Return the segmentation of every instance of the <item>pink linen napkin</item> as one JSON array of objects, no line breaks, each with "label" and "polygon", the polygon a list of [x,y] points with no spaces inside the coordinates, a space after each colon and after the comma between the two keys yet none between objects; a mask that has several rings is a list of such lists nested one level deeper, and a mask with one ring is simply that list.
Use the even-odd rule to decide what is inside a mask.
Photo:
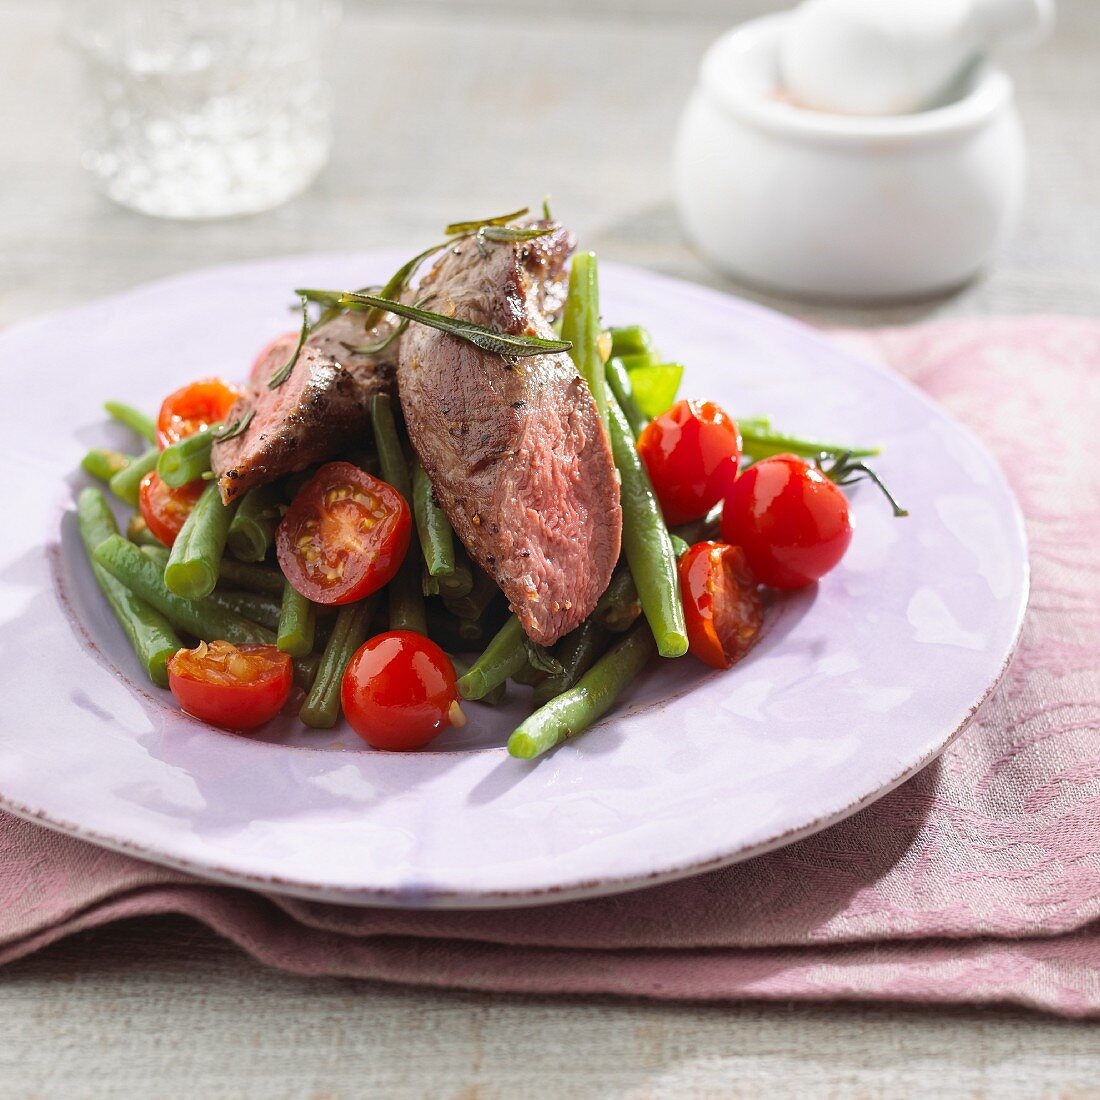
[{"label": "pink linen napkin", "polygon": [[524,992],[617,994],[660,998],[879,999],[939,1002],[1013,1002],[1072,1016],[1100,1015],[1100,679],[1098,571],[1100,484],[1091,450],[1100,413],[1100,322],[1068,317],[941,322],[913,328],[839,333],[837,339],[893,365],[985,438],[1000,460],[1027,514],[1032,553],[1033,594],[1021,645],[1003,682],[969,729],[934,765],[861,813],[807,840],[722,871],[628,895],[514,911],[414,912],[348,908],[272,897],[207,883],[0,815],[0,962],[20,957],[77,930],[136,915],[179,911],[203,921],[267,964],[308,975],[347,975],[430,985]]}]

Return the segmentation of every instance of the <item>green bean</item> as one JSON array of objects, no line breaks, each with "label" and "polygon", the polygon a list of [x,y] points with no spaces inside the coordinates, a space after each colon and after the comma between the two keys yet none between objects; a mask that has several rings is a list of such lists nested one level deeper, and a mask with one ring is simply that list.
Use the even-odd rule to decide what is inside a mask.
[{"label": "green bean", "polygon": [[128,521],[126,533],[128,539],[138,545],[143,546],[161,547],[163,545],[152,532],[142,514],[138,512],[132,515]]},{"label": "green bean", "polygon": [[494,580],[480,570],[473,577],[471,589],[465,596],[453,596],[441,591],[445,607],[460,620],[477,621],[481,619],[490,604],[500,591]]},{"label": "green bean", "polygon": [[446,515],[435,500],[431,482],[418,461],[413,467],[412,477],[414,513],[418,535],[428,573],[433,577],[452,574],[456,568],[453,531]]},{"label": "green bean", "polygon": [[526,664],[511,676],[512,681],[520,685],[529,686],[533,687],[543,682],[549,675],[544,669],[537,668],[528,661]]},{"label": "green bean", "polygon": [[153,418],[131,406],[123,403],[112,401],[106,401],[103,408],[112,418],[128,427],[150,443],[157,443],[157,427]]},{"label": "green bean", "polygon": [[81,461],[81,466],[85,472],[101,481],[108,482],[128,465],[131,460],[131,456],[113,450],[103,449],[91,449]]},{"label": "green bean", "polygon": [[218,577],[220,582],[233,587],[282,597],[284,576],[278,568],[261,564],[240,562],[230,557],[226,557],[221,560]]},{"label": "green bean", "polygon": [[443,597],[459,599],[470,594],[474,586],[474,577],[472,567],[463,560],[456,560],[454,571],[450,574],[444,574],[434,579],[438,582],[439,592]]},{"label": "green bean", "polygon": [[568,292],[563,310],[562,338],[572,342],[570,355],[578,372],[587,383],[602,419],[607,422],[607,403],[603,361],[599,352],[600,325],[597,257],[591,251],[574,254],[572,261]]},{"label": "green bean", "polygon": [[463,699],[479,700],[528,664],[527,636],[517,617],[511,615],[467,673],[458,680],[458,690]]},{"label": "green bean", "polygon": [[190,600],[179,597],[167,588],[160,567],[146,552],[118,535],[112,535],[97,547],[94,554],[95,560],[136,595],[157,610],[176,627],[204,640],[223,640],[235,645],[248,644],[275,644],[273,632],[239,615],[201,600]]},{"label": "green bean", "polygon": [[311,652],[314,644],[316,620],[314,604],[285,581],[280,613],[277,624],[277,647],[295,657],[304,656]]},{"label": "green bean", "polygon": [[171,487],[179,487],[199,478],[210,470],[210,459],[213,440],[211,428],[205,428],[170,445],[160,452],[156,466],[158,475],[165,484]]},{"label": "green bean", "polygon": [[606,647],[609,636],[608,630],[590,618],[567,635],[555,649],[555,656],[564,668],[560,674],[549,676],[536,686],[533,695],[533,703],[538,707],[573,687],[588,670]]},{"label": "green bean", "polygon": [[670,532],[670,540],[674,556],[678,561],[683,555],[690,548],[690,544],[678,534]]},{"label": "green bean", "polygon": [[133,507],[138,505],[140,485],[145,476],[155,469],[160,452],[155,447],[140,455],[131,459],[125,467],[111,477],[109,487],[115,495]]},{"label": "green bean", "polygon": [[620,406],[623,410],[634,436],[638,437],[649,421],[642,413],[634,397],[632,384],[629,376],[620,359],[612,357],[605,366],[606,380]]},{"label": "green bean", "polygon": [[199,599],[212,592],[217,582],[230,523],[236,510],[236,501],[227,506],[222,504],[217,485],[212,483],[207,485],[185,521],[173,544],[164,575],[165,583],[172,592],[185,598]]},{"label": "green bean", "polygon": [[631,627],[641,613],[637,590],[632,573],[625,562],[621,562],[614,572],[607,588],[600,597],[590,618],[613,632],[620,633]]},{"label": "green bean", "polygon": [[826,452],[836,454],[847,453],[853,457],[870,457],[880,453],[880,448],[858,448],[806,438],[791,436],[766,428],[761,429],[752,425],[751,421],[737,421],[742,437],[744,453],[757,460],[779,454],[788,453],[810,458]]},{"label": "green bean", "polygon": [[650,481],[638,454],[624,414],[612,396],[608,402],[610,433],[613,455],[621,477],[621,500],[623,519],[623,549],[637,588],[642,609],[651,627],[660,653],[665,657],[678,657],[687,652],[688,644],[676,560],[669,535]]},{"label": "green bean", "polygon": [[438,578],[431,575],[428,571],[426,563],[421,572],[421,586],[422,594],[426,597],[440,596],[440,588]]},{"label": "green bean", "polygon": [[641,620],[583,675],[575,686],[550,700],[528,717],[511,735],[508,742],[508,751],[514,758],[533,759],[568,738],[588,728],[608,710],[618,696],[641,671],[654,652],[655,646],[653,635],[647,623]]},{"label": "green bean", "polygon": [[280,604],[270,596],[258,593],[227,590],[218,588],[203,599],[208,604],[237,614],[271,631],[277,631],[280,615]]},{"label": "green bean", "polygon": [[767,417],[754,417],[742,418],[738,417],[735,422],[737,423],[739,429],[760,433],[765,432],[771,429],[771,420]]},{"label": "green bean", "polygon": [[167,564],[170,552],[168,548],[161,545],[144,545],[140,547],[143,554],[156,563],[162,575]]},{"label": "green bean", "polygon": [[612,356],[620,357],[624,355],[652,353],[654,349],[652,338],[648,330],[638,324],[629,326],[613,327],[609,329],[612,340]]},{"label": "green bean", "polygon": [[239,561],[254,563],[264,561],[274,540],[275,531],[282,517],[280,505],[282,500],[281,486],[273,483],[252,490],[244,495],[230,525],[227,540],[227,546],[231,554]]},{"label": "green bean", "polygon": [[293,659],[294,682],[300,689],[308,693],[317,675],[322,655],[316,653],[312,653],[304,657]]},{"label": "green bean", "polygon": [[483,648],[487,641],[487,632],[482,622],[471,620],[460,620],[443,609],[433,606],[428,611],[429,636],[447,651],[470,651]]},{"label": "green bean", "polygon": [[[483,704],[491,706],[498,706],[506,698],[507,687],[505,681],[501,683],[477,701]],[[460,678],[469,669],[469,665],[460,658],[448,652],[448,656],[454,669],[456,677]]]},{"label": "green bean", "polygon": [[341,682],[349,661],[358,649],[368,639],[373,613],[373,599],[367,599],[341,606],[332,634],[326,645],[315,677],[299,716],[303,723],[314,728],[331,728],[336,722],[339,715]]},{"label": "green bean", "polygon": [[[427,634],[427,623],[420,579],[420,557],[417,534],[414,527],[407,553],[397,573],[387,588],[390,630],[409,630],[422,634]],[[411,509],[413,505],[412,484],[404,452],[398,435],[390,397],[386,394],[376,394],[372,400],[371,414],[375,445],[378,452],[383,479],[403,494]]]},{"label": "green bean", "polygon": [[111,537],[119,538],[113,516],[101,491],[87,487],[80,494],[77,501],[78,522],[82,541],[96,580],[140,663],[151,680],[161,687],[168,687],[167,660],[183,645],[167,619],[107,571],[93,556],[98,546]]}]

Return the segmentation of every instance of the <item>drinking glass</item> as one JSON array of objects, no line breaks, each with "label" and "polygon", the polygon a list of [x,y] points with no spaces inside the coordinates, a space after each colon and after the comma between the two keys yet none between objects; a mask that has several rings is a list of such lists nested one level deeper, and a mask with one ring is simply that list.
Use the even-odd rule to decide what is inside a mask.
[{"label": "drinking glass", "polygon": [[83,160],[114,201],[147,214],[173,218],[206,218],[255,212],[277,206],[305,188],[325,165],[331,148],[331,93],[324,78],[327,42],[340,13],[339,0],[71,0],[65,29],[81,60],[83,83],[81,116],[87,143]]}]

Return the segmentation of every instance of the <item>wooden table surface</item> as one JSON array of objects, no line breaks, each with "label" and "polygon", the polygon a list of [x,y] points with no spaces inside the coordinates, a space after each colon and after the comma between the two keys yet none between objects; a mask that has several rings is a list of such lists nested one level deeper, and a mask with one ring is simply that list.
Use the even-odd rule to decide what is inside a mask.
[{"label": "wooden table surface", "polygon": [[[990,272],[955,296],[888,310],[830,309],[779,301],[733,286],[704,268],[681,239],[669,199],[669,146],[678,113],[704,46],[730,23],[779,5],[735,0],[486,0],[350,3],[330,67],[339,98],[337,147],[330,167],[306,196],[263,216],[203,224],[162,223],[117,209],[97,194],[82,171],[72,122],[79,100],[72,61],[58,40],[64,12],[57,0],[0,0],[0,323],[195,267],[273,254],[414,244],[433,239],[443,222],[553,195],[556,210],[602,255],[740,291],[788,311],[831,323],[885,324],[948,315],[1050,311],[1100,315],[1100,5],[1093,0],[1062,0],[1058,33],[1042,51],[1011,61],[1031,150],[1031,188],[1021,229]],[[624,1001],[503,997],[403,989],[362,982],[300,979],[259,967],[200,927],[174,917],[131,922],[70,940],[0,973],[0,1096],[152,1096],[633,1097],[756,1096],[770,1089],[810,1096],[1085,1096],[1100,1093],[1100,1036],[1094,1028],[1011,1010],[782,1005],[663,1005]]]}]

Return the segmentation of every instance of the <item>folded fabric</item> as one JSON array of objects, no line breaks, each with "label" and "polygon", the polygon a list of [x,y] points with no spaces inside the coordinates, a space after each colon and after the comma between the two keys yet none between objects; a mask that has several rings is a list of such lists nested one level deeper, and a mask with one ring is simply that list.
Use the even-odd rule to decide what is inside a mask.
[{"label": "folded fabric", "polygon": [[189,913],[266,963],[303,974],[347,975],[440,986],[546,993],[594,993],[671,998],[883,999],[940,1002],[1015,1002],[1069,1015],[1100,1015],[1100,554],[1100,484],[1091,450],[1100,405],[1100,322],[1068,317],[942,322],[911,328],[833,334],[863,354],[879,357],[931,394],[984,438],[997,455],[1024,508],[1031,542],[1033,590],[1021,645],[1003,681],[964,735],[932,766],[859,814],[799,843],[730,868],[676,883],[612,897],[519,910],[447,912],[358,909],[273,897],[209,883],[0,815],[0,962],[19,957],[74,931],[125,917],[168,912]]}]

